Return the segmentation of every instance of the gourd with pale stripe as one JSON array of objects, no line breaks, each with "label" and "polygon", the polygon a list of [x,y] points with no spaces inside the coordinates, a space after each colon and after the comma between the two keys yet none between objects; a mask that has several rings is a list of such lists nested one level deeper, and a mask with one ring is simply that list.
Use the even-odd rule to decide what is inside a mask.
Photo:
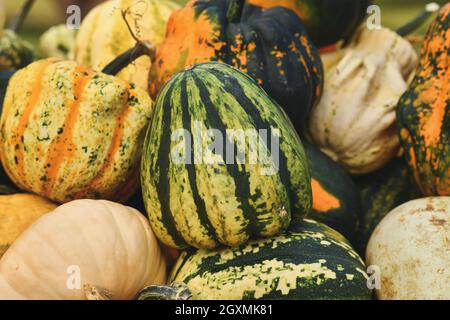
[{"label": "gourd with pale stripe", "polygon": [[268,237],[278,234],[287,228],[293,215],[302,217],[309,213],[312,203],[310,174],[306,156],[297,133],[281,108],[247,75],[225,64],[212,62],[197,65],[175,75],[159,94],[153,120],[147,135],[142,160],[141,181],[144,199],[152,227],[161,241],[169,246],[184,248],[190,245],[199,248],[214,248],[220,243],[231,246],[242,244],[252,237]]},{"label": "gourd with pale stripe", "polygon": [[73,60],[75,42],[77,33],[76,29],[69,28],[66,24],[59,25],[53,26],[43,33],[39,40],[39,48],[40,54],[43,58],[52,57],[56,57]]},{"label": "gourd with pale stripe", "polygon": [[[77,36],[74,52],[75,61],[83,65],[99,70],[105,67],[110,61],[133,45],[135,41],[128,31],[121,13],[122,9],[129,13],[130,23],[134,33],[143,41],[148,41],[156,46],[160,45],[164,38],[166,23],[171,13],[180,6],[169,0],[110,0],[102,3],[92,9],[83,20]],[[152,61],[149,57],[143,56],[123,69],[117,76],[122,79],[135,84],[141,89],[148,90],[148,76]]]},{"label": "gourd with pale stripe", "polygon": [[191,0],[181,9],[173,13],[168,23],[166,37],[159,49],[150,74],[151,84],[150,91],[154,97],[171,76],[192,64],[211,61],[217,61],[229,64],[250,75],[286,112],[298,129],[302,126],[312,107],[316,105],[322,93],[323,77],[322,64],[318,52],[309,37],[300,19],[290,10],[279,7],[266,10],[253,6],[242,0]]},{"label": "gourd with pale stripe", "polygon": [[431,196],[450,196],[450,64],[449,60],[450,52],[450,3],[443,7],[428,31],[422,51],[420,63],[413,81],[408,90],[402,97],[397,107],[397,118],[400,140],[405,151],[405,157],[423,194]]},{"label": "gourd with pale stripe", "polygon": [[[320,223],[307,219],[300,222],[295,220],[286,234],[268,239],[252,241],[242,246],[234,248],[225,248],[213,251],[201,250],[184,251],[169,276],[169,283],[186,284],[194,300],[249,300],[268,299],[275,300],[360,299],[371,300],[371,292],[366,285],[367,279],[364,263],[347,242],[338,232]],[[172,289],[151,286],[145,289],[138,295],[138,299],[145,300],[163,299],[182,300],[190,297],[183,286],[177,285]]]},{"label": "gourd with pale stripe", "polygon": [[[0,156],[5,170],[13,182],[23,189],[62,203],[81,198],[93,198],[112,199],[122,202],[134,193],[139,183],[139,162],[144,135],[152,113],[153,105],[147,93],[122,80],[110,75],[92,70],[75,62],[51,58],[38,61],[17,72],[9,82],[0,124]],[[131,57],[135,58],[144,52],[140,44],[137,49],[129,51],[109,65],[105,72],[113,74],[129,62]]]}]

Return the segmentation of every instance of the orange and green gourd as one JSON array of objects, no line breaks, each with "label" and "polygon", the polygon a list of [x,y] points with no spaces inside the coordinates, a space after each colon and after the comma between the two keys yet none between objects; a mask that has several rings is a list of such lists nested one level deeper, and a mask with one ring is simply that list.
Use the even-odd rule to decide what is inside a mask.
[{"label": "orange and green gourd", "polygon": [[311,41],[300,19],[290,10],[281,7],[265,10],[248,4],[243,0],[191,0],[185,7],[174,12],[169,20],[165,39],[159,49],[150,73],[150,92],[154,98],[166,82],[176,73],[193,64],[212,61],[223,62],[235,67],[248,74],[284,109],[295,125],[300,125],[307,117],[311,108],[317,103],[322,93],[323,77],[322,64],[317,50]]},{"label": "orange and green gourd", "polygon": [[142,54],[141,50],[130,50],[104,69],[104,73],[95,71],[72,61],[66,61],[55,58],[38,61],[15,73],[9,82],[0,122],[0,155],[3,166],[11,180],[23,190],[35,193],[60,203],[82,198],[98,198],[114,200],[121,202],[133,194],[139,184],[139,160],[145,132],[153,110],[153,104],[147,93],[120,79],[113,76],[132,60]]},{"label": "orange and green gourd", "polygon": [[406,159],[423,194],[429,196],[450,196],[450,190],[450,61],[450,4],[446,4],[442,9],[428,31],[422,51],[420,63],[413,81],[408,90],[402,97],[397,107],[397,118],[400,139],[405,152]]},{"label": "orange and green gourd", "polygon": [[366,15],[367,9],[371,4],[371,0],[272,0],[246,0],[252,5],[266,9],[278,6],[287,8],[295,12],[303,21],[312,40],[317,47],[323,47],[331,45],[341,40],[349,38],[363,21]]}]

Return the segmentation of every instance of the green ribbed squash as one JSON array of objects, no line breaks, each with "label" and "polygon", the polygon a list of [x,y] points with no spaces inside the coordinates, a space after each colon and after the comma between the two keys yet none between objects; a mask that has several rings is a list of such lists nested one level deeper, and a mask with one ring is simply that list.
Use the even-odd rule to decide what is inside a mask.
[{"label": "green ribbed squash", "polygon": [[[212,62],[197,65],[175,75],[159,94],[153,120],[147,135],[142,160],[141,180],[144,200],[151,224],[156,234],[163,243],[176,248],[194,247],[210,249],[215,248],[219,243],[231,246],[240,245],[252,237],[267,237],[279,234],[288,227],[293,214],[301,218],[310,212],[312,201],[309,167],[301,142],[292,125],[283,111],[249,76],[225,64]],[[240,164],[236,156],[238,152],[247,154]],[[257,139],[259,133],[267,137],[266,142]],[[239,138],[239,132],[248,134],[248,139]],[[218,134],[215,140],[207,134]],[[259,152],[248,152],[250,146],[253,151],[260,149]],[[214,147],[213,140],[217,143],[214,150],[208,148]],[[252,155],[261,156],[257,160]],[[208,133],[207,129],[217,130]]]},{"label": "green ribbed squash", "polygon": [[355,239],[359,213],[361,209],[361,200],[359,190],[348,173],[338,164],[310,143],[304,143],[305,152],[308,158],[311,171],[311,183],[313,195],[313,205],[311,213],[309,217],[325,224],[343,234],[349,240],[353,243]]},{"label": "green ribbed squash", "polygon": [[359,225],[357,235],[357,242],[356,249],[360,254],[364,254],[368,242],[372,233],[381,220],[392,210],[402,204],[414,199],[422,197],[420,191],[414,182],[406,164],[403,160],[397,158],[384,168],[371,174],[357,178],[356,182],[361,191],[362,207]]},{"label": "green ribbed squash", "polygon": [[286,235],[265,239],[257,240],[236,248],[226,248],[215,251],[199,250],[192,250],[183,252],[173,270],[169,279],[169,283],[185,283],[191,292],[193,299],[251,300],[256,299],[291,299],[296,300],[311,299],[371,299],[371,292],[366,286],[367,279],[364,263],[347,242],[342,235],[321,223],[306,219],[301,222],[294,221]]}]

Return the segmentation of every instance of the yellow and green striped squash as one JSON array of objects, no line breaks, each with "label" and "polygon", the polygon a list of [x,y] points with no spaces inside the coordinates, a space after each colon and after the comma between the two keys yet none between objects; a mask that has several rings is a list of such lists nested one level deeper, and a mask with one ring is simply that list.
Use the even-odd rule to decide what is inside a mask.
[{"label": "yellow and green striped squash", "polygon": [[371,299],[371,292],[367,286],[367,276],[363,262],[342,235],[327,226],[309,219],[299,222],[295,221],[285,235],[262,240],[256,240],[235,248],[224,248],[216,251],[192,250],[183,252],[176,264],[169,278],[169,283],[185,283],[191,292],[193,299],[245,300],[262,299],[304,300],[325,299]]},{"label": "yellow and green striped squash", "polygon": [[[158,96],[154,117],[146,138],[142,159],[141,180],[144,200],[151,224],[156,234],[163,243],[176,248],[194,247],[213,249],[220,243],[231,246],[241,245],[253,237],[268,237],[278,234],[287,228],[293,215],[303,217],[311,210],[312,196],[308,163],[301,141],[284,112],[249,76],[230,66],[215,61],[194,66],[177,74],[167,83]],[[242,140],[237,135],[238,131],[257,134],[262,130],[267,130],[268,140],[257,144],[270,161],[252,161],[248,150],[257,148],[249,139]],[[208,129],[212,129],[222,137],[219,145],[233,145],[237,152],[231,153],[231,148],[223,148],[224,153],[210,150],[213,139],[208,137]],[[246,153],[245,162],[236,160],[238,152]],[[180,130],[185,130],[184,139],[173,137]],[[187,161],[174,161],[173,154],[183,156]],[[264,172],[275,164],[275,160],[279,160],[278,168],[269,172]],[[191,140],[191,152],[185,145]],[[205,134],[199,140],[199,132]],[[210,152],[199,152],[208,148]],[[274,140],[279,139],[277,147]]]},{"label": "yellow and green striped squash", "polygon": [[32,46],[27,42],[19,37],[16,33],[11,30],[6,29],[0,36],[0,71],[9,70],[13,70],[22,68],[26,66],[34,60],[35,56],[34,50]]},{"label": "yellow and green striped squash", "polygon": [[[110,0],[102,3],[92,9],[83,21],[77,36],[74,52],[75,60],[80,63],[98,70],[102,69],[113,59],[134,45],[135,41],[129,31],[120,11],[128,10],[127,18],[134,33],[141,40],[148,41],[156,46],[162,43],[166,29],[166,23],[172,12],[180,6],[169,0]],[[141,88],[147,90],[148,86],[148,78],[151,62],[149,56],[142,56],[119,73],[118,77],[136,85]]]},{"label": "yellow and green striped squash", "polygon": [[81,198],[97,198],[124,201],[134,192],[139,183],[139,163],[145,132],[153,110],[153,104],[147,93],[115,77],[97,72],[73,62],[52,58],[35,62],[14,74],[9,83],[4,103],[0,126],[0,155],[3,166],[12,181],[24,190],[29,191],[61,203]]}]

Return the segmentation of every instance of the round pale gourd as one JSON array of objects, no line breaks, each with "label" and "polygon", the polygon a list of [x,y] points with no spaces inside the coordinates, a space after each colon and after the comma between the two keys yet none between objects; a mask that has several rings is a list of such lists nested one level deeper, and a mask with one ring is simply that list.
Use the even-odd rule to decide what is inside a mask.
[{"label": "round pale gourd", "polygon": [[[127,18],[133,31],[138,38],[149,42],[156,46],[162,43],[166,28],[166,24],[172,12],[180,6],[169,0],[111,0],[100,4],[91,10],[82,23],[76,41],[74,55],[77,62],[95,69],[100,70],[104,67],[113,59],[134,45],[135,41],[128,30],[121,11],[129,9]],[[147,90],[148,86],[148,76],[151,65],[150,57],[141,57],[118,74],[118,77],[136,85],[141,88]]]},{"label": "round pale gourd", "polygon": [[381,288],[376,292],[379,299],[423,300],[434,299],[450,300],[450,294],[450,260],[449,247],[450,225],[450,197],[436,197],[414,200],[406,203],[391,211],[379,224],[372,235],[367,248],[367,264],[379,267],[381,279]]},{"label": "round pale gourd", "polygon": [[133,299],[140,290],[150,284],[164,284],[166,280],[166,265],[157,241],[145,217],[133,208],[102,200],[77,200],[61,206],[42,217],[19,237],[0,260],[0,299],[17,299],[76,300],[90,298],[94,291],[100,291],[113,300]]},{"label": "round pale gourd", "polygon": [[35,195],[27,194],[17,194],[13,195],[0,195],[0,259],[6,251],[15,240],[33,223],[39,218],[45,214],[55,209],[58,206],[45,199]]},{"label": "round pale gourd", "polygon": [[322,55],[325,69],[325,84],[323,96],[319,104],[313,108],[309,122],[309,133],[315,144],[325,153],[355,175],[367,174],[381,168],[391,160],[398,152],[400,143],[397,136],[396,117],[396,106],[399,99],[406,90],[408,85],[408,81],[418,63],[418,57],[412,45],[394,32],[388,29],[373,30],[363,27],[354,36],[348,46],[335,52]]},{"label": "round pale gourd", "polygon": [[69,28],[66,24],[61,24],[59,25],[53,26],[43,33],[39,40],[39,48],[40,54],[44,57],[58,57],[66,59],[73,59],[73,54],[77,32],[77,30]]}]

